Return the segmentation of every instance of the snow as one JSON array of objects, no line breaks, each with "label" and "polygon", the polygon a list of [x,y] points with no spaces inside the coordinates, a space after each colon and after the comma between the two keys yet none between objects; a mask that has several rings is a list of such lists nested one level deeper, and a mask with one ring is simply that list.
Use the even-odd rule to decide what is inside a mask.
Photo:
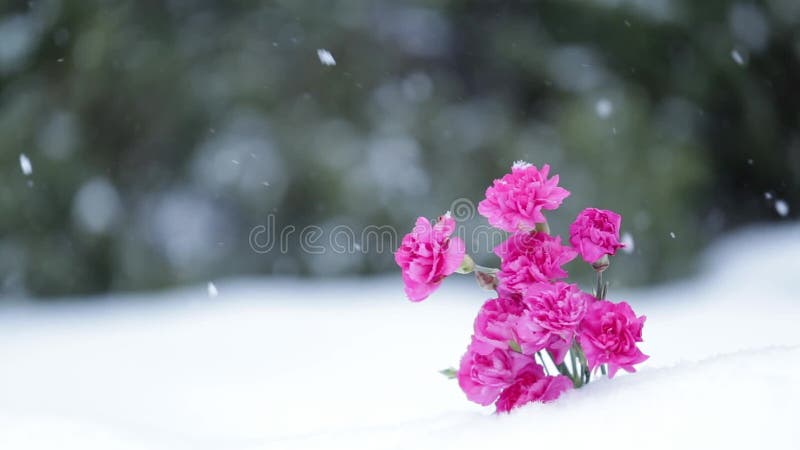
[{"label": "snow", "polygon": [[515,169],[524,169],[532,166],[532,164],[526,161],[522,160],[517,160],[512,164],[512,168]]},{"label": "snow", "polygon": [[[465,276],[448,281],[427,301],[413,304],[403,298],[399,276],[346,280],[251,279],[218,281],[226,300],[209,299],[204,285],[157,293],[124,294],[106,298],[40,303],[4,298],[0,323],[0,449],[258,449],[262,450],[333,448],[352,449],[625,448],[799,448],[800,432],[795,425],[800,395],[800,304],[796,292],[796,256],[800,251],[800,225],[789,223],[781,227],[748,229],[726,239],[707,253],[697,278],[641,290],[622,291],[611,286],[609,297],[630,301],[638,313],[647,314],[644,351],[652,356],[636,374],[596,382],[549,405],[531,405],[503,417],[467,401],[454,382],[437,371],[456,364],[467,344],[473,317],[486,295]],[[613,266],[607,277],[614,282]]]},{"label": "snow", "polygon": [[23,153],[21,153],[19,157],[19,161],[21,169],[24,175],[29,176],[33,173],[33,170],[32,165],[28,157]]},{"label": "snow", "polygon": [[736,49],[731,50],[731,56],[735,63],[736,63],[741,66],[745,64],[745,60],[743,55]]},{"label": "snow", "polygon": [[328,50],[324,49],[318,49],[317,54],[321,64],[328,66],[333,66],[337,64],[332,54]]},{"label": "snow", "polygon": [[779,199],[777,201],[776,199],[774,206],[776,211],[781,217],[785,217],[788,215],[789,211],[789,207],[787,203],[783,200]]},{"label": "snow", "polygon": [[216,286],[213,282],[208,282],[207,287],[207,293],[209,298],[214,298],[218,296],[218,290]]},{"label": "snow", "polygon": [[595,107],[596,114],[601,118],[606,118],[610,116],[613,111],[613,105],[611,101],[605,98],[602,98],[596,102]]},{"label": "snow", "polygon": [[120,216],[122,208],[121,200],[113,184],[106,177],[98,176],[90,179],[80,187],[73,198],[72,207],[72,213],[73,219],[78,226],[88,233],[98,234],[107,232]]},{"label": "snow", "polygon": [[622,249],[623,253],[631,254],[635,251],[635,242],[632,234],[628,232],[623,232],[620,241],[624,246]]}]

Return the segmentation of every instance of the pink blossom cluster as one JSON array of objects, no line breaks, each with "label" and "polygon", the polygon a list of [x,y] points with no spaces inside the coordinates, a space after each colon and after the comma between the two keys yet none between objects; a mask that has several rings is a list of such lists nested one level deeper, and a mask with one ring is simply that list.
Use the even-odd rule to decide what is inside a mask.
[{"label": "pink blossom cluster", "polygon": [[[543,210],[556,210],[571,193],[558,185],[559,175],[549,176],[549,165],[544,165],[540,171],[535,165],[517,162],[511,171],[488,188],[478,210],[494,226],[510,233],[507,240],[493,250],[500,259],[500,268],[492,269],[476,265],[466,253],[463,240],[453,236],[456,222],[447,214],[433,224],[419,217],[415,230],[406,236],[396,254],[396,262],[401,267],[406,293],[411,301],[422,301],[439,286],[444,278],[456,272],[474,272],[480,285],[494,288],[497,297],[484,302],[474,322],[471,341],[454,375],[468,399],[482,405],[494,404],[497,412],[505,412],[528,403],[554,401],[565,391],[584,386],[597,371],[612,377],[620,370],[635,372],[635,366],[649,358],[639,348],[645,316],[637,316],[628,303],[606,301],[607,284],[602,283],[603,272],[609,265],[608,257],[624,246],[618,240],[622,217],[615,212],[593,208],[584,209],[570,226],[568,244],[550,233]],[[578,285],[564,281],[568,276],[565,266],[579,255],[595,269],[597,278],[593,295],[583,291]]]}]

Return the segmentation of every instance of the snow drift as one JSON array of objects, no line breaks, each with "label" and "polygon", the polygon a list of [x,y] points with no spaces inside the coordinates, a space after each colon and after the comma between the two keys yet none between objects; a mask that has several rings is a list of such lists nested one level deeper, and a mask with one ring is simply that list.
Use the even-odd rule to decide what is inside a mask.
[{"label": "snow drift", "polygon": [[637,374],[596,382],[549,405],[530,405],[502,417],[467,401],[454,381],[443,378],[437,370],[456,363],[469,341],[471,321],[485,297],[466,282],[450,282],[422,304],[405,301],[399,277],[348,281],[248,280],[217,282],[218,296],[209,299],[206,285],[158,294],[143,294],[41,305],[20,301],[0,309],[0,449],[279,449],[342,448],[349,449],[579,447],[596,448],[752,448],[800,446],[800,435],[795,424],[800,403],[800,300],[795,293],[800,226],[745,230],[709,251],[703,272],[697,279],[640,291],[621,292],[612,288],[610,298],[628,301],[648,318],[643,349],[651,357]]}]

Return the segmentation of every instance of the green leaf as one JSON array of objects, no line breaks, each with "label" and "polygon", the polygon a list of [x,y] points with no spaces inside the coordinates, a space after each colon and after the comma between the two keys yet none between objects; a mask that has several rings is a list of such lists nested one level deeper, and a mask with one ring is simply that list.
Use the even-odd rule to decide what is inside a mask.
[{"label": "green leaf", "polygon": [[516,342],[512,340],[511,339],[508,343],[508,344],[511,349],[512,350],[518,353],[522,353],[522,351],[520,345]]},{"label": "green leaf", "polygon": [[455,379],[457,376],[457,371],[454,367],[450,367],[439,371],[439,373],[440,373],[449,379]]}]

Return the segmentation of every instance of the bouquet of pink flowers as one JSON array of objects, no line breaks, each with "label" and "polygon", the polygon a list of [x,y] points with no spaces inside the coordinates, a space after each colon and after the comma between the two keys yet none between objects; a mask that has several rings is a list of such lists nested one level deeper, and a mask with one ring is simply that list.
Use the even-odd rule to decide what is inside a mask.
[{"label": "bouquet of pink flowers", "polygon": [[[423,301],[452,273],[474,273],[480,286],[496,291],[496,297],[485,302],[475,319],[472,338],[458,369],[442,371],[456,378],[468,399],[483,405],[494,403],[497,412],[505,412],[530,402],[554,401],[565,390],[585,386],[598,371],[612,378],[619,369],[634,373],[634,366],[648,358],[636,345],[641,342],[645,316],[637,316],[627,303],[606,301],[608,283],[603,283],[603,274],[617,250],[623,247],[619,239],[621,216],[611,211],[587,208],[579,214],[569,229],[569,246],[558,236],[552,236],[543,211],[556,210],[570,193],[558,185],[559,175],[549,177],[549,166],[538,167],[517,161],[509,173],[493,182],[477,209],[495,227],[510,233],[508,239],[493,250],[501,260],[499,269],[478,266],[466,252],[464,241],[454,235],[456,223],[448,212],[434,223],[419,217],[413,231],[404,237],[394,257],[402,272],[406,295],[413,302]],[[569,276],[562,266],[579,256],[593,267],[596,277],[592,296],[564,280]]]}]

